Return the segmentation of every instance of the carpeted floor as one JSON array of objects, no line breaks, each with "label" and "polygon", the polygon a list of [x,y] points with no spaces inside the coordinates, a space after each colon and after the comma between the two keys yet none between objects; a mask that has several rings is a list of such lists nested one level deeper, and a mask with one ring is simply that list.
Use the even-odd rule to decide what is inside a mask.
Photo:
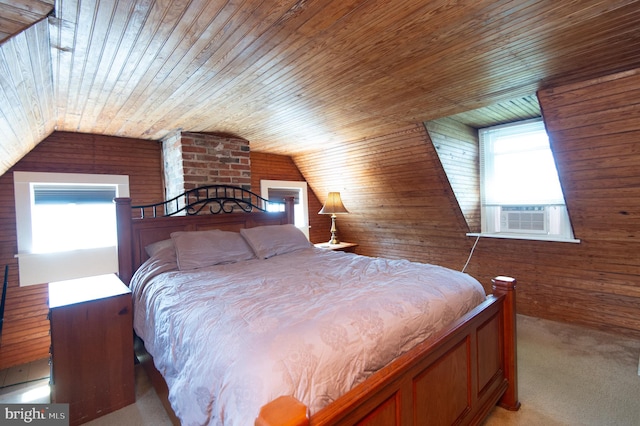
[{"label": "carpeted floor", "polygon": [[[519,425],[543,426],[640,426],[640,378],[639,373],[640,341],[579,327],[518,315],[518,334],[519,397],[523,407],[516,413],[499,408],[494,409],[483,426]],[[94,426],[153,426],[172,425],[147,376],[141,366],[136,366],[136,403],[86,424]],[[0,402],[14,402],[6,399],[0,396]]]},{"label": "carpeted floor", "polygon": [[519,398],[523,407],[517,412],[511,412],[498,408],[494,409],[484,426],[515,425],[627,426],[640,425],[640,378],[638,374],[640,350],[640,341],[579,327],[518,315],[518,342]]}]

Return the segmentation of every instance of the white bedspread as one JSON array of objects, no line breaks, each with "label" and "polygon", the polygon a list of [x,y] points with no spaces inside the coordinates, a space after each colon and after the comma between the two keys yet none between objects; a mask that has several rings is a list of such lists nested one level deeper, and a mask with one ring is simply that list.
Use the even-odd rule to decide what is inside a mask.
[{"label": "white bedspread", "polygon": [[131,285],[134,296],[134,327],[168,384],[170,402],[183,425],[252,425],[262,405],[282,395],[293,395],[315,412],[398,356],[467,312],[485,299],[484,289],[476,280],[466,274],[432,265],[367,257],[321,249],[309,248],[263,260],[252,260],[182,272],[165,270],[173,268],[156,258],[149,259],[135,275]]}]

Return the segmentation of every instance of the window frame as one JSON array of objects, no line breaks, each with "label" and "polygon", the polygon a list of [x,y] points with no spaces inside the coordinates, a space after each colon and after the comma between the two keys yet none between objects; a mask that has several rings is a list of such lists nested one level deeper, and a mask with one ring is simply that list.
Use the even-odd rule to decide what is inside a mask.
[{"label": "window frame", "polygon": [[309,240],[309,228],[310,230],[309,217],[308,190],[308,186],[306,181],[292,181],[276,180],[260,179],[261,191],[261,196],[266,199],[268,199],[268,191],[270,188],[275,189],[296,189],[301,191],[300,202],[302,208],[303,224],[302,226],[297,226],[305,235]]},{"label": "window frame", "polygon": [[[487,155],[489,153],[485,146],[485,139],[482,132],[488,132],[504,130],[509,134],[511,129],[521,126],[530,131],[532,127],[538,126],[546,132],[543,119],[534,119],[510,123],[502,125],[478,129],[478,133],[480,168],[480,195],[481,233],[467,233],[468,236],[546,241],[579,243],[581,241],[574,237],[573,230],[561,185],[558,178],[562,198],[561,202],[557,199],[540,202],[540,200],[532,200],[528,202],[502,202],[493,200],[487,201],[485,184],[487,177],[486,164],[493,166],[493,157]],[[523,213],[528,208],[532,209],[539,206],[544,206],[543,214],[546,222],[544,231],[524,230],[505,230],[501,228],[504,222],[503,208],[512,207],[522,207]],[[549,144],[549,151],[553,157],[553,152]],[[561,230],[552,234],[551,230]]]},{"label": "window frame", "polygon": [[57,281],[118,272],[117,246],[100,247],[87,249],[80,249],[47,253],[34,253],[31,216],[33,197],[33,186],[40,184],[60,184],[115,185],[117,197],[129,197],[129,176],[122,175],[34,172],[17,172],[13,172],[16,221],[16,232],[18,252],[15,256],[18,260],[20,286],[24,286],[47,283]]}]

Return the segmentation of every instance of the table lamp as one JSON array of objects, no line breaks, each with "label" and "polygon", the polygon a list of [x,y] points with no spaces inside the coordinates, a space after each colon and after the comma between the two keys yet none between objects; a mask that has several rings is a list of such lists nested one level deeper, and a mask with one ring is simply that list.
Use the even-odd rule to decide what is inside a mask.
[{"label": "table lamp", "polygon": [[328,244],[339,244],[340,242],[337,237],[336,222],[336,214],[344,214],[349,213],[342,203],[341,198],[339,192],[329,192],[326,200],[322,208],[319,212],[319,214],[331,214],[332,223],[331,228],[331,239]]}]

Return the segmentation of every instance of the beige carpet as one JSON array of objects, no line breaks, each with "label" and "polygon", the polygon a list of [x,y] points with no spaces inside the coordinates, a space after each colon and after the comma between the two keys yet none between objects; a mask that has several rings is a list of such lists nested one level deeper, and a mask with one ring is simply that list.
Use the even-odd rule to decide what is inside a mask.
[{"label": "beige carpet", "polygon": [[518,315],[518,342],[519,398],[523,407],[517,412],[510,412],[496,407],[484,426],[517,425],[635,426],[640,425],[640,378],[638,374],[638,361],[640,354],[640,341],[579,327]]},{"label": "beige carpet", "polygon": [[[640,354],[640,341],[583,328],[524,316],[518,316],[518,339],[519,395],[522,407],[517,413],[495,408],[483,426],[513,425],[632,426],[640,425],[640,378],[638,374],[638,361]],[[137,402],[118,411],[102,417],[86,424],[107,426],[166,425],[171,424],[144,371],[136,366]]]}]

